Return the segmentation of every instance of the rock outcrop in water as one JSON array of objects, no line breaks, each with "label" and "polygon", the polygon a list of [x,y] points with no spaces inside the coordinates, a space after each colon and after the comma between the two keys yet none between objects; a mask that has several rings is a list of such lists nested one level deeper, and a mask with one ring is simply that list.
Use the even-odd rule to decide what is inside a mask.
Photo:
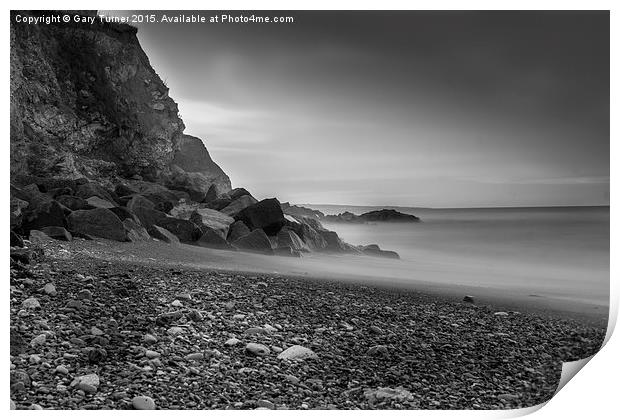
[{"label": "rock outcrop in water", "polygon": [[380,222],[392,222],[403,223],[420,222],[419,218],[413,215],[402,213],[392,209],[384,209],[365,213],[358,216],[350,212],[344,212],[337,215],[327,215],[322,219],[326,221],[338,223],[357,223]]}]

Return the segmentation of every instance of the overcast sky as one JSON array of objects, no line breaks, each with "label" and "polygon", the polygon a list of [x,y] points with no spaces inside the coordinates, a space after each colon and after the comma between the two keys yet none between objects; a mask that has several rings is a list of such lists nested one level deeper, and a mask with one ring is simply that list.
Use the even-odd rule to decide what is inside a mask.
[{"label": "overcast sky", "polygon": [[[256,12],[264,16],[293,15],[296,23],[275,25],[141,24],[137,35],[155,69],[170,88],[170,95],[178,102],[187,133],[202,138],[215,161],[229,174],[234,187],[244,186],[258,198],[277,196],[282,202],[445,207],[609,204],[609,15],[605,12],[276,12]],[[216,12],[200,12],[208,17]]]}]

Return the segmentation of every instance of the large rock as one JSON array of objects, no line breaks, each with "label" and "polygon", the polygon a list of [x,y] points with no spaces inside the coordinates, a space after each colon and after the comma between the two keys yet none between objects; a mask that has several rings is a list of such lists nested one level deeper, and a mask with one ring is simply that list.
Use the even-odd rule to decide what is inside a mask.
[{"label": "large rock", "polygon": [[202,232],[199,227],[189,220],[179,219],[171,217],[165,217],[157,220],[157,225],[164,228],[174,234],[181,242],[192,242],[198,240],[202,236]]},{"label": "large rock", "polygon": [[51,238],[58,240],[66,241],[70,241],[73,239],[71,234],[63,227],[57,226],[49,226],[41,228],[41,232],[42,232]]},{"label": "large rock", "polygon": [[88,201],[82,198],[70,195],[61,195],[56,197],[56,201],[57,201],[62,205],[68,208],[73,211],[78,210],[92,209],[93,207]]},{"label": "large rock", "polygon": [[210,248],[221,249],[233,249],[233,247],[217,232],[215,230],[208,227],[203,228],[203,234],[196,243],[197,245]]},{"label": "large rock", "polygon": [[94,197],[91,197],[86,200],[89,205],[96,208],[105,208],[109,209],[117,206],[116,205],[116,204],[109,201],[96,196],[92,196]]},{"label": "large rock", "polygon": [[109,209],[111,211],[122,221],[127,219],[131,219],[139,223],[139,219],[125,207],[114,207]]},{"label": "large rock", "polygon": [[383,209],[381,210],[373,211],[361,214],[359,217],[361,219],[368,222],[397,222],[404,223],[418,222],[421,220],[419,218],[413,215],[402,213],[392,209]]},{"label": "large rock", "polygon": [[314,359],[318,358],[315,352],[308,348],[298,345],[293,345],[280,353],[276,358],[283,360],[297,360]]},{"label": "large rock", "polygon": [[227,238],[229,242],[233,242],[242,237],[247,235],[251,232],[249,228],[241,221],[236,221],[231,224],[229,229],[228,238]]},{"label": "large rock", "polygon": [[97,237],[121,241],[125,241],[127,238],[124,227],[120,219],[114,213],[107,209],[103,208],[98,208],[91,210],[80,210],[72,212],[67,219],[67,223],[70,231]]},{"label": "large rock", "polygon": [[49,226],[58,226],[62,227],[66,226],[65,214],[61,205],[55,200],[50,199],[46,201],[32,201],[24,214],[22,222],[22,229],[26,233],[34,229],[39,230],[44,227]]},{"label": "large rock", "polygon": [[175,166],[187,174],[188,178],[192,183],[188,185],[184,185],[184,188],[173,188],[186,191],[186,188],[191,189],[195,192],[203,192],[202,200],[204,200],[211,185],[215,185],[217,191],[217,195],[228,191],[232,188],[228,177],[224,172],[211,158],[202,140],[196,137],[188,135],[182,135],[178,140],[174,158],[171,163],[171,167]]},{"label": "large rock", "polygon": [[140,195],[135,195],[128,201],[126,208],[137,217],[143,226],[147,229],[156,224],[163,218],[167,217],[165,213],[155,209],[155,204],[149,200]]},{"label": "large rock", "polygon": [[219,197],[207,203],[208,208],[209,208],[220,211],[225,208],[232,203],[232,200],[228,197]]},{"label": "large rock", "polygon": [[162,241],[168,243],[174,244],[178,244],[179,240],[176,236],[166,229],[156,225],[152,225],[148,230],[148,233],[154,238]]},{"label": "large rock", "polygon": [[308,247],[298,235],[292,230],[288,228],[284,228],[277,234],[278,247],[285,247],[287,246],[296,251],[305,252],[309,251]]},{"label": "large rock", "polygon": [[248,195],[246,196],[251,196],[250,192],[248,191],[244,188],[234,188],[228,192],[228,195],[233,201],[243,196]]},{"label": "large rock", "polygon": [[111,203],[116,204],[116,200],[112,193],[96,183],[92,182],[80,185],[75,192],[75,196],[88,200],[91,197],[98,197]]},{"label": "large rock", "polygon": [[308,245],[311,250],[319,251],[325,249],[328,245],[325,239],[320,235],[318,231],[306,223],[302,223],[297,234],[303,239],[304,243]]},{"label": "large rock", "polygon": [[210,228],[219,234],[224,239],[227,237],[229,228],[234,221],[234,219],[223,213],[216,210],[205,208],[198,208],[190,215],[189,220],[193,222],[205,232],[204,227]]},{"label": "large rock", "polygon": [[238,239],[231,244],[239,249],[260,253],[269,254],[273,254],[273,250],[269,239],[265,233],[262,229],[256,229],[250,233]]},{"label": "large rock", "polygon": [[279,201],[274,198],[270,199],[266,199],[247,207],[235,215],[235,220],[241,220],[252,230],[261,228],[267,235],[276,235],[286,223]]},{"label": "large rock", "polygon": [[233,217],[246,208],[252,205],[257,203],[257,200],[252,197],[248,195],[244,195],[233,201],[229,204],[220,210],[223,213]]},{"label": "large rock", "polygon": [[324,230],[317,231],[323,238],[327,244],[324,250],[330,252],[337,252],[335,253],[346,252],[350,250],[350,249],[338,236],[336,232],[332,231]]}]

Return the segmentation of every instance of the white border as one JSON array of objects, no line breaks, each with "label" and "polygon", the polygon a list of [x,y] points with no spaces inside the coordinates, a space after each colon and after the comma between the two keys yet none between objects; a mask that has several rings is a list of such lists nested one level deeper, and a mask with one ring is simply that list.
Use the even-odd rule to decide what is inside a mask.
[{"label": "white border", "polygon": [[[225,1],[185,1],[181,2],[129,1],[110,0],[87,5],[77,1],[23,1],[11,4],[15,9],[96,9],[102,10],[181,9],[240,10],[304,10],[309,9],[328,10],[351,9],[379,10],[383,9],[454,10],[517,10],[521,9],[542,10],[611,10],[611,75],[618,75],[618,1],[554,1],[546,0],[498,1],[399,1],[395,0],[369,1],[364,0],[352,1],[295,1],[269,0],[260,2],[235,0]],[[618,412],[616,384],[618,384],[619,364],[615,357],[619,353],[620,343],[616,334],[609,341],[602,351],[593,357],[592,361],[552,399],[541,409],[532,414],[530,418],[542,419],[555,418],[571,419],[596,418],[615,418]],[[147,416],[157,418],[206,416],[216,419],[246,417],[261,419],[290,416],[312,419],[317,415],[356,418],[373,418],[377,414],[383,417],[402,418],[413,416],[428,418],[494,418],[515,417],[531,410],[517,410],[500,412],[460,411],[426,411],[406,412],[384,411],[380,413],[340,411],[334,412],[229,412],[151,412],[147,413],[102,411],[96,412],[46,412],[45,416],[52,419],[64,417],[83,416],[106,418],[113,415],[128,418]],[[2,157],[5,170],[3,174],[4,179],[0,185],[5,209],[8,205],[9,149],[9,64],[5,62],[4,70],[3,105],[5,152]],[[618,85],[612,76],[611,85],[611,139],[618,139]],[[615,214],[615,208],[612,204],[611,233],[611,279],[617,278],[617,265],[613,263],[617,248],[615,238],[618,231]],[[5,361],[4,380],[1,385],[7,400],[9,395],[8,382],[8,316],[5,320],[3,356]],[[4,57],[9,57],[9,9],[4,9],[2,24],[5,36],[3,46]],[[612,281],[611,322],[615,324],[618,307],[618,293],[616,281]],[[5,275],[5,297],[2,301],[3,313],[8,315],[8,258],[2,268]],[[30,416],[32,412],[14,411],[9,414],[15,419]],[[616,162],[618,157],[616,143],[611,142],[611,161]],[[8,226],[2,225],[2,237],[8,242]],[[611,201],[616,197],[614,183],[611,189]],[[612,180],[616,172],[612,164],[611,169]]]}]

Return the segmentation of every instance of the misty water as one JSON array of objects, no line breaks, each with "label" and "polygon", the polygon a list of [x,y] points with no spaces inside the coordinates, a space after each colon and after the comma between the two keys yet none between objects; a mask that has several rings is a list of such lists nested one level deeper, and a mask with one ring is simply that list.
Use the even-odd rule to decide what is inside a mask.
[{"label": "misty water", "polygon": [[[402,259],[398,261],[381,261],[377,258],[356,259],[355,270],[365,274],[394,279],[399,283],[422,282],[440,285],[471,286],[497,289],[532,298],[551,298],[562,301],[569,307],[571,302],[607,307],[609,298],[609,207],[570,207],[564,208],[426,209],[414,209],[398,208],[401,212],[418,215],[422,223],[386,223],[364,224],[323,223],[326,228],[337,231],[341,238],[352,244],[378,243],[383,249],[396,250]],[[346,210],[358,214],[378,208],[372,207],[311,206],[328,214],[336,214]]]}]

